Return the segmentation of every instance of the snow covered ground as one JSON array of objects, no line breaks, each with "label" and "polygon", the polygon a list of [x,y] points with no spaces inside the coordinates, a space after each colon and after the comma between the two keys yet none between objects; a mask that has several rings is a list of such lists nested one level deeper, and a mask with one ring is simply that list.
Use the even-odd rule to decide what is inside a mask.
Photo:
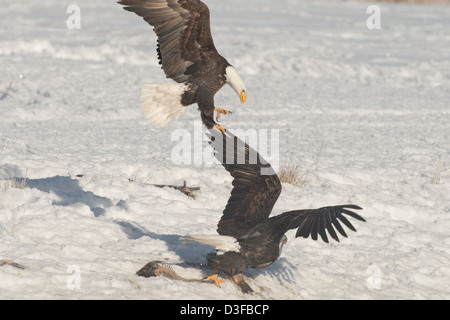
[{"label": "snow covered ground", "polygon": [[[150,27],[137,16],[123,10],[115,1],[77,1],[81,17],[81,29],[69,30],[66,24],[70,2],[57,0],[41,2],[20,0],[3,4],[0,17],[0,257],[27,267],[0,266],[0,299],[450,299],[450,170],[441,172],[439,184],[432,183],[440,159],[444,167],[450,166],[450,5],[418,5],[376,3],[381,10],[381,30],[366,28],[368,2],[271,0],[204,0],[211,9],[213,34],[217,49],[240,71],[248,90],[248,101],[243,106],[229,86],[217,94],[215,104],[235,111],[223,124],[228,128],[278,129],[280,163],[293,161],[304,175],[318,154],[303,188],[286,183],[272,214],[289,210],[352,203],[362,206],[366,223],[355,222],[358,233],[349,231],[349,238],[329,245],[309,239],[294,239],[294,230],[288,233],[289,240],[280,259],[265,270],[246,272],[255,293],[247,296],[229,281],[219,289],[212,284],[179,282],[163,278],[140,278],[134,273],[151,260],[201,264],[212,247],[181,243],[179,238],[190,233],[213,233],[231,191],[231,176],[218,164],[175,164],[170,155],[179,142],[171,140],[175,131],[194,136],[199,114],[193,105],[179,121],[163,129],[155,127],[139,112],[140,85],[166,81],[157,63],[155,48],[156,39]],[[185,179],[188,185],[201,187],[195,200],[171,188],[158,188],[150,184],[182,184]],[[185,277],[202,277],[206,275],[193,267],[173,267]],[[11,187],[11,182],[21,183],[26,177],[26,188]]]}]

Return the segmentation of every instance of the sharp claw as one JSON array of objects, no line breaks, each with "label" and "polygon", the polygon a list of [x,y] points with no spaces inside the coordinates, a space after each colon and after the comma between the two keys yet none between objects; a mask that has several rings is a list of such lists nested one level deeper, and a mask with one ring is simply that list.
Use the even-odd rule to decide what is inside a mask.
[{"label": "sharp claw", "polygon": [[219,119],[221,114],[226,115],[231,115],[232,113],[233,112],[220,108],[214,108],[214,109],[216,112],[216,122],[219,122]]},{"label": "sharp claw", "polygon": [[215,124],[214,128],[217,130],[223,132],[221,133],[225,133],[226,131],[226,129],[220,125],[219,124]]}]

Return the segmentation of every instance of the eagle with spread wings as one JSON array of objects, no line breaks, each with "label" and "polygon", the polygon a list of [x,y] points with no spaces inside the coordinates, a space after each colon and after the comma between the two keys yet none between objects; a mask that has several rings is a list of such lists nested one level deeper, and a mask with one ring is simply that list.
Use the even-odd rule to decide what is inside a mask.
[{"label": "eagle with spread wings", "polygon": [[236,69],[222,56],[218,52],[214,44],[210,28],[210,10],[201,0],[123,0],[118,3],[124,6],[125,10],[136,13],[152,26],[157,38],[157,51],[159,62],[167,78],[176,81],[157,84],[145,84],[142,89],[141,98],[141,110],[151,122],[161,127],[165,126],[173,119],[179,119],[189,105],[197,103],[203,123],[207,128],[214,128],[222,131],[226,130],[217,122],[221,114],[231,114],[228,110],[214,106],[214,96],[225,84],[229,84],[236,93],[243,104],[247,100],[247,94],[245,85]]},{"label": "eagle with spread wings", "polygon": [[230,132],[223,133],[218,131],[210,130],[211,144],[215,151],[215,156],[233,178],[231,195],[220,219],[217,230],[218,234],[202,235],[190,235],[187,239],[197,242],[214,246],[217,253],[208,254],[207,258],[208,264],[214,269],[215,274],[205,279],[214,281],[218,286],[223,280],[218,280],[218,274],[222,273],[231,277],[241,288],[245,292],[253,291],[243,279],[240,269],[249,267],[259,269],[269,266],[279,258],[283,247],[287,243],[286,231],[293,229],[297,229],[295,237],[311,238],[316,241],[320,237],[324,242],[329,243],[329,237],[339,242],[338,234],[347,237],[344,226],[351,230],[356,231],[353,225],[346,217],[350,217],[360,221],[366,221],[363,217],[351,210],[361,210],[359,206],[349,204],[323,207],[318,209],[306,209],[289,211],[270,217],[273,208],[282,190],[280,180],[269,163],[264,160],[259,153]]}]

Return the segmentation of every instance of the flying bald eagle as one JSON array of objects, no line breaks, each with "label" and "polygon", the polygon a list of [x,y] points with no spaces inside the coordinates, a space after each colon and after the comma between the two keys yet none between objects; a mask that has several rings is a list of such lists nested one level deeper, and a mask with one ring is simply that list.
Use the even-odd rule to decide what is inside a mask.
[{"label": "flying bald eagle", "polygon": [[323,241],[328,243],[327,230],[330,237],[339,242],[337,231],[343,236],[348,237],[341,223],[350,229],[357,231],[345,216],[346,215],[361,221],[366,221],[362,217],[350,210],[360,210],[360,206],[352,205],[329,206],[317,209],[295,210],[284,213],[268,218],[282,190],[280,181],[270,165],[255,150],[228,131],[226,133],[210,130],[211,138],[211,145],[215,151],[215,156],[230,174],[233,178],[231,195],[220,219],[216,235],[191,235],[185,239],[214,246],[218,252],[207,256],[208,263],[214,270],[216,274],[206,279],[215,281],[218,286],[224,280],[218,280],[217,273],[223,273],[231,277],[245,292],[251,290],[243,279],[239,269],[248,267],[259,269],[267,267],[279,258],[283,246],[287,241],[286,232],[291,229],[297,229],[295,237],[311,238],[316,241],[319,235]]},{"label": "flying bald eagle", "polygon": [[214,111],[216,111],[216,121],[222,113],[229,115],[229,111],[214,106],[214,95],[227,83],[232,87],[239,97],[243,104],[247,98],[245,85],[235,68],[216,51],[210,29],[210,15],[208,7],[199,0],[122,0],[117,3],[124,5],[124,9],[135,13],[140,16],[153,27],[157,37],[157,52],[160,63],[167,77],[173,79],[176,83],[169,82],[161,84],[148,84],[143,86],[141,98],[141,109],[148,119],[155,124],[163,127],[174,118],[179,119],[189,105],[197,103],[199,108],[204,125],[209,129],[213,127],[220,130],[226,130],[214,121]]}]

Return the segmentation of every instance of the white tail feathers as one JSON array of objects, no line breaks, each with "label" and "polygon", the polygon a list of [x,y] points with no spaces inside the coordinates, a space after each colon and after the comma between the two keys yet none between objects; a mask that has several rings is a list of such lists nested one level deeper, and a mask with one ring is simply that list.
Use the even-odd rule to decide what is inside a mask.
[{"label": "white tail feathers", "polygon": [[224,236],[217,234],[196,234],[194,235],[190,235],[181,239],[184,242],[195,242],[207,245],[214,246],[218,251],[222,253],[230,251],[240,252],[240,248],[239,244],[234,237],[228,236]]},{"label": "white tail feathers", "polygon": [[171,120],[175,118],[178,120],[184,112],[186,108],[185,106],[181,104],[181,97],[186,89],[187,85],[167,82],[168,83],[156,84],[146,84],[142,86],[141,101],[141,110],[151,122],[161,127],[166,126]]}]

